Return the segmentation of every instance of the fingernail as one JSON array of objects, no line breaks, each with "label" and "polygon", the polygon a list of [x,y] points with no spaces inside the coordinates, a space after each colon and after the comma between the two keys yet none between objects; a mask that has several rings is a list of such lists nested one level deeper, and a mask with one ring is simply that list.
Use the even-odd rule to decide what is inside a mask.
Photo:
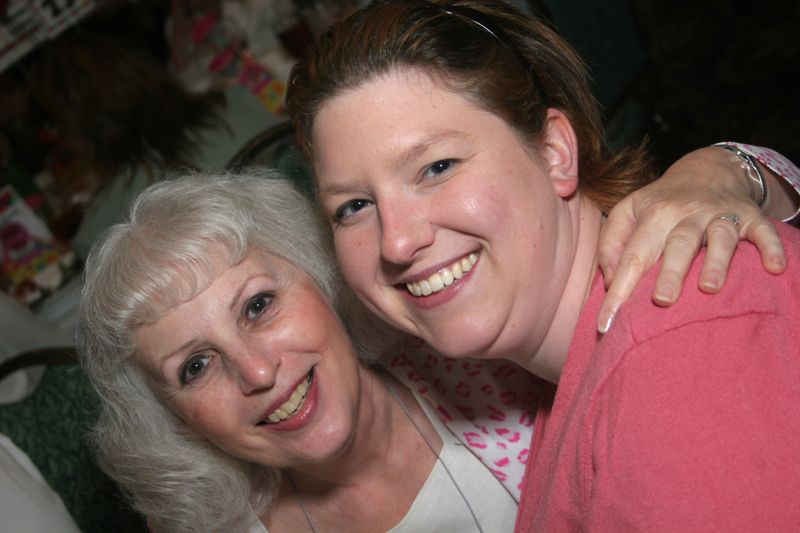
[{"label": "fingernail", "polygon": [[721,283],[721,278],[719,274],[715,273],[709,273],[703,277],[702,286],[708,289],[715,290],[720,287]]},{"label": "fingernail", "polygon": [[612,324],[615,317],[615,311],[609,310],[601,311],[598,321],[598,331],[603,334],[607,332],[610,328]]},{"label": "fingernail", "polygon": [[774,257],[772,258],[771,259],[771,263],[774,269],[782,271],[786,266],[786,264],[783,257]]},{"label": "fingernail", "polygon": [[675,295],[674,290],[670,287],[665,287],[660,289],[654,293],[653,298],[657,303],[664,303],[669,304],[673,303]]}]

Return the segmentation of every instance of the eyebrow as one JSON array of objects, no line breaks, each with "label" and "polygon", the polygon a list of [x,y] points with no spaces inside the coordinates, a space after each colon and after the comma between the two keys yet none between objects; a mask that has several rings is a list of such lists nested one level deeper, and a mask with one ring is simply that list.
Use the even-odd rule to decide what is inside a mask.
[{"label": "eyebrow", "polygon": [[433,133],[423,138],[402,151],[394,158],[393,162],[395,166],[401,166],[415,159],[425,152],[433,145],[448,141],[467,137],[466,133],[452,130],[442,130]]},{"label": "eyebrow", "polygon": [[242,294],[243,294],[245,288],[255,276],[247,278],[244,283],[241,284],[235,294],[230,303],[229,310],[235,313],[236,311],[236,307]]},{"label": "eyebrow", "polygon": [[157,354],[156,359],[158,363],[159,376],[167,377],[164,368],[167,362],[175,356],[188,350],[192,345],[196,343],[196,339],[191,339],[182,345],[175,349],[167,353]]},{"label": "eyebrow", "polygon": [[[402,150],[391,159],[391,168],[398,168],[405,165],[419,157],[427,151],[431,146],[448,141],[456,139],[461,139],[469,137],[466,133],[454,130],[440,130],[427,135]],[[346,184],[341,185],[337,184],[319,187],[319,195],[333,195],[350,192],[353,189]]]}]

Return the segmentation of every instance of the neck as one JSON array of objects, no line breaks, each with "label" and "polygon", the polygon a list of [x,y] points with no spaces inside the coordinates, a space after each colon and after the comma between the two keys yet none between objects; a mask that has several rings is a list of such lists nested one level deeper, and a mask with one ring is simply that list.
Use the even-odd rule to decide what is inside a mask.
[{"label": "neck", "polygon": [[[380,376],[375,372],[363,369],[364,391],[359,402],[361,409],[353,443],[335,459],[325,464],[301,465],[287,470],[287,480],[275,505],[265,519],[270,529],[298,531],[302,530],[323,531],[370,531],[390,529],[404,517],[430,473],[443,443],[410,391],[388,375]],[[416,422],[416,427],[381,379],[391,380],[393,389]]]},{"label": "neck", "polygon": [[[370,485],[373,481],[381,486],[392,486],[385,481],[397,475],[399,462],[405,462],[408,455],[424,451],[416,429],[411,425],[405,413],[388,390],[383,380],[395,380],[390,375],[362,368],[362,396],[359,401],[358,421],[353,440],[334,460],[324,464],[297,465],[289,470],[301,491],[308,493],[326,493],[341,487]],[[440,447],[441,442],[410,391],[398,382],[393,381],[393,387],[416,417],[427,422],[427,427],[423,429],[433,433]]]},{"label": "neck", "polygon": [[596,252],[602,225],[602,213],[595,205],[578,192],[574,197],[569,200],[568,220],[572,230],[564,254],[569,258],[566,267],[568,274],[561,299],[548,331],[543,342],[521,348],[518,353],[527,355],[515,361],[532,373],[553,383],[558,383],[567,359],[569,347],[583,307],[588,297],[597,269]]}]

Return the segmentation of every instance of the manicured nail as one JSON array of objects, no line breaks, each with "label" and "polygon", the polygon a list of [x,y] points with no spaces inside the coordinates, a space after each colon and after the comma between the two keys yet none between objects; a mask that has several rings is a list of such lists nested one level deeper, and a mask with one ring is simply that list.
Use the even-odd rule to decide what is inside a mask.
[{"label": "manicured nail", "polygon": [[786,268],[786,264],[784,258],[779,256],[778,257],[774,257],[770,258],[770,262],[773,268],[773,269],[781,271]]},{"label": "manicured nail", "polygon": [[598,331],[603,334],[607,333],[611,326],[615,317],[615,311],[609,310],[601,311],[598,321]]},{"label": "manicured nail", "polygon": [[654,293],[653,298],[657,303],[662,303],[669,304],[673,303],[675,297],[675,293],[672,287],[661,287],[658,291]]},{"label": "manicured nail", "polygon": [[717,273],[709,273],[703,277],[702,286],[708,289],[713,290],[718,289],[721,285],[721,276]]}]

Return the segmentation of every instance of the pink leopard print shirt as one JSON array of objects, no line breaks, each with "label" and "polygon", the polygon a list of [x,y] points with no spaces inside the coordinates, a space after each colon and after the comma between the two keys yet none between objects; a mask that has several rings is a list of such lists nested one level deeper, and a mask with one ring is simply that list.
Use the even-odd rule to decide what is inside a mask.
[{"label": "pink leopard print shirt", "polygon": [[518,501],[521,490],[521,484],[533,433],[534,407],[537,403],[542,381],[513,363],[504,360],[454,359],[442,357],[421,340],[409,336],[391,350],[386,360],[385,367],[405,385],[418,393],[434,407],[445,426],[480,459]]}]

